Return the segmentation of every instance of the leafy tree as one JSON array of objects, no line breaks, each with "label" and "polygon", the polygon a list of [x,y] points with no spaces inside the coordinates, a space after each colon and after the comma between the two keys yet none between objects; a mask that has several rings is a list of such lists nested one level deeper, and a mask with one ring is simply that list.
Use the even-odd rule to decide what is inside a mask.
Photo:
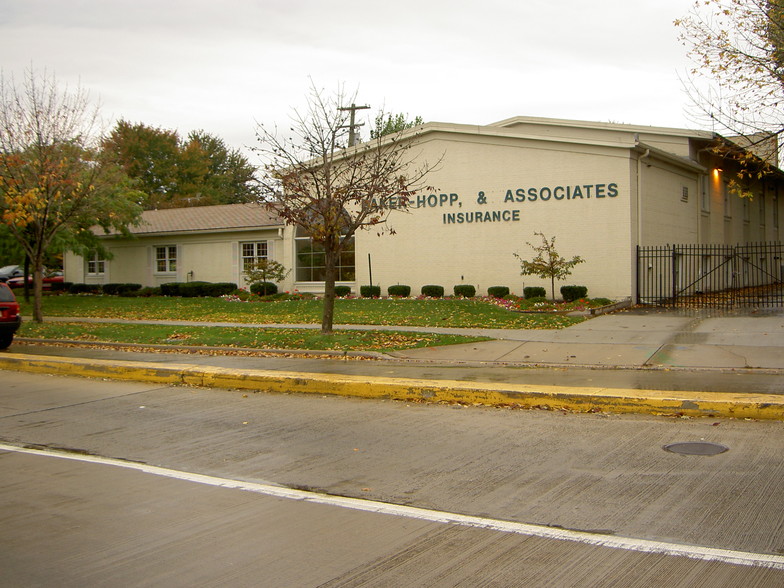
[{"label": "leafy tree", "polygon": [[551,279],[551,295],[553,300],[555,299],[554,288],[555,280],[562,280],[569,276],[573,267],[585,261],[577,255],[568,261],[555,250],[555,236],[549,239],[542,233],[535,232],[534,234],[541,237],[542,243],[538,245],[534,245],[529,242],[526,243],[536,252],[536,256],[530,261],[524,259],[517,253],[512,254],[521,262],[521,275],[534,275],[542,279]]},{"label": "leafy tree", "polygon": [[178,192],[178,168],[180,156],[179,138],[176,132],[150,127],[143,124],[132,124],[121,119],[103,143],[103,149],[107,157],[122,167],[130,178],[134,180],[138,189],[145,194],[144,208],[149,209],[169,200]]},{"label": "leafy tree", "polygon": [[121,170],[102,157],[94,137],[97,110],[90,106],[86,93],[80,89],[73,91],[59,90],[54,76],[37,75],[30,69],[20,85],[0,75],[0,214],[9,232],[25,252],[33,269],[34,285],[33,319],[40,323],[43,319],[41,304],[43,266],[46,254],[55,246],[77,250],[97,241],[90,228],[96,226],[123,231],[138,218],[140,193],[131,189],[129,180]]},{"label": "leafy tree", "polygon": [[249,267],[245,268],[244,272],[250,284],[264,282],[280,282],[288,275],[289,271],[280,263],[276,261],[268,259],[260,259]]},{"label": "leafy tree", "polygon": [[[674,22],[680,30],[680,37],[695,64],[688,85],[690,95],[697,108],[697,116],[714,126],[747,151],[739,149],[729,142],[721,142],[716,148],[717,152],[738,159],[741,169],[741,182],[763,175],[778,164],[777,142],[784,129],[784,0],[699,0],[689,15]],[[715,87],[702,90],[698,82],[702,78]],[[742,195],[748,195],[736,181],[732,188]]]},{"label": "leafy tree", "polygon": [[355,231],[374,228],[383,234],[388,216],[394,207],[405,208],[410,197],[423,187],[422,182],[431,168],[426,162],[417,166],[407,155],[415,140],[412,136],[403,141],[392,134],[348,148],[350,114],[345,106],[354,103],[340,91],[332,98],[325,97],[322,91],[311,88],[306,112],[294,112],[289,136],[280,136],[276,130],[259,125],[256,135],[260,145],[256,150],[264,160],[264,176],[261,180],[264,202],[287,223],[301,228],[309,235],[314,245],[323,250],[325,272],[322,334],[332,334],[337,263],[342,253],[351,251]]},{"label": "leafy tree", "polygon": [[256,176],[256,169],[238,149],[229,149],[223,140],[202,130],[190,132],[185,149],[195,150],[206,168],[199,178],[199,184],[194,192],[200,192],[201,202],[212,204],[230,204],[254,201],[258,199],[259,191]]},{"label": "leafy tree", "polygon": [[200,130],[192,132],[183,141],[176,131],[152,127],[139,123],[133,124],[121,119],[103,143],[103,148],[109,157],[123,168],[146,195],[144,205],[146,209],[240,203],[257,199],[258,191],[255,175],[256,170],[239,150],[230,150],[223,140]]},{"label": "leafy tree", "polygon": [[371,138],[376,139],[382,136],[395,133],[418,126],[424,123],[423,119],[417,115],[412,121],[408,121],[403,113],[395,114],[397,115],[387,114],[385,118],[384,113],[380,113],[376,116],[375,123],[375,128],[370,131]]}]

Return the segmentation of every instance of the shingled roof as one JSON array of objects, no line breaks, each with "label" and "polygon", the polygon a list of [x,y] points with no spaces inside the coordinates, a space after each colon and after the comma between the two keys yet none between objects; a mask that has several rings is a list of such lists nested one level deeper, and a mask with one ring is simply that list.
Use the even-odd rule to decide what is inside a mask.
[{"label": "shingled roof", "polygon": [[248,230],[283,226],[283,221],[275,214],[262,205],[256,204],[233,204],[143,211],[139,226],[129,227],[131,233],[137,235],[191,232]]}]

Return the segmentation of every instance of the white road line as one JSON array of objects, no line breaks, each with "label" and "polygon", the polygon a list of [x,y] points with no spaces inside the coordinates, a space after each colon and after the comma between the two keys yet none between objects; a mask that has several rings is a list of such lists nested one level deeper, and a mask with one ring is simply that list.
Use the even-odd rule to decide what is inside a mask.
[{"label": "white road line", "polygon": [[716,561],[729,564],[760,567],[784,570],[784,555],[763,554],[597,534],[487,518],[470,516],[414,507],[403,506],[368,500],[334,496],[267,484],[254,483],[186,472],[115,459],[50,450],[26,448],[0,443],[0,450],[119,467],[159,476],[213,486],[252,492],[275,497],[341,507],[356,510],[403,517],[432,522],[452,524],[556,540],[576,542],[600,547],[684,557],[704,561]]}]

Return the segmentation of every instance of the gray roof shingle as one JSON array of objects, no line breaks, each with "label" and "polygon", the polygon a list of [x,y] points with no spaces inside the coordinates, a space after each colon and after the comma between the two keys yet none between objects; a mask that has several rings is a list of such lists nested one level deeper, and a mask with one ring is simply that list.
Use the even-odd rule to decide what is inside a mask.
[{"label": "gray roof shingle", "polygon": [[[135,235],[186,232],[240,230],[277,227],[284,225],[283,220],[264,206],[259,204],[232,204],[222,205],[154,210],[149,210],[142,213],[139,225],[134,227],[129,227],[130,232]],[[98,233],[104,233],[99,228]]]}]

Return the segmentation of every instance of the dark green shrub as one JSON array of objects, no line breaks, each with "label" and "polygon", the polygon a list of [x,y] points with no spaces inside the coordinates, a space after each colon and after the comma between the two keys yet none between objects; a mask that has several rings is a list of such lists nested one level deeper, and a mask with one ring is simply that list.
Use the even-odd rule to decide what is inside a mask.
[{"label": "dark green shrub", "polygon": [[162,296],[179,296],[179,289],[180,283],[169,283],[161,284],[160,288]]},{"label": "dark green shrub", "polygon": [[74,283],[69,287],[68,292],[71,294],[97,294],[101,293],[102,289],[100,284],[94,284]]},{"label": "dark green shrub", "polygon": [[421,294],[424,296],[434,298],[442,298],[444,295],[444,290],[443,286],[435,285],[426,285],[421,287]]},{"label": "dark green shrub", "polygon": [[546,297],[546,289],[543,287],[525,287],[523,291],[525,300],[529,300],[527,299],[542,297],[542,298]]},{"label": "dark green shrub", "polygon": [[171,283],[161,285],[161,290],[164,295],[170,296],[193,297],[218,297],[224,295],[233,293],[237,288],[236,284],[227,282],[213,283],[202,281],[194,281],[183,283]]},{"label": "dark green shrub", "polygon": [[503,298],[509,295],[510,291],[509,287],[503,286],[493,286],[488,288],[488,295],[495,298]]},{"label": "dark green shrub", "polygon": [[204,281],[192,281],[194,282],[179,283],[176,289],[177,293],[174,295],[182,297],[200,297],[205,296],[204,289],[209,283]]},{"label": "dark green shrub", "polygon": [[137,290],[131,290],[121,294],[124,297],[144,297],[161,296],[161,287],[144,287]]},{"label": "dark green shrub", "polygon": [[72,282],[53,282],[51,285],[51,292],[68,292],[70,288],[73,284]]},{"label": "dark green shrub", "polygon": [[278,289],[277,285],[271,282],[258,282],[251,285],[250,288],[251,293],[261,296],[273,295],[278,293]]},{"label": "dark green shrub", "polygon": [[212,297],[218,297],[234,293],[237,289],[237,284],[228,282],[219,282],[217,283],[210,283],[206,284],[201,287],[201,296]]},{"label": "dark green shrub", "polygon": [[475,296],[476,292],[475,286],[468,284],[463,284],[459,285],[454,285],[454,295],[458,297],[463,297],[470,298]]},{"label": "dark green shrub", "polygon": [[122,296],[130,292],[136,291],[141,289],[141,284],[129,283],[108,283],[103,285],[103,293],[110,295],[118,295]]},{"label": "dark green shrub", "polygon": [[411,292],[411,287],[407,285],[403,285],[397,284],[388,287],[388,295],[390,296],[409,297]]},{"label": "dark green shrub", "polygon": [[569,302],[573,301],[578,300],[587,296],[587,287],[581,286],[569,285],[571,286],[562,286],[560,289],[561,294],[565,302]]},{"label": "dark green shrub", "polygon": [[380,297],[381,293],[381,290],[380,286],[364,285],[360,287],[360,295],[364,298]]},{"label": "dark green shrub", "polygon": [[351,295],[351,287],[343,285],[335,285],[335,293],[336,297],[343,297]]}]

